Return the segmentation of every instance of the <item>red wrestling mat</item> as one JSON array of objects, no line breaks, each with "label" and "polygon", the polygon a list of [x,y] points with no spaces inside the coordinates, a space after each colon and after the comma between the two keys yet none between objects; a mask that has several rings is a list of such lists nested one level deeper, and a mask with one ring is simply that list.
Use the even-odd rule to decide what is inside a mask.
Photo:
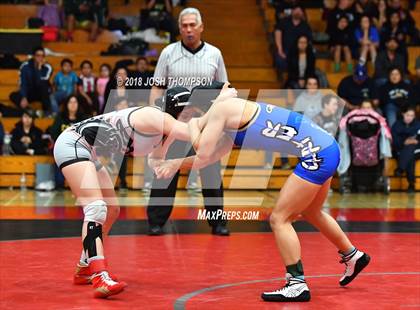
[{"label": "red wrestling mat", "polygon": [[[170,235],[159,237],[137,236],[125,236],[111,237],[106,245],[111,271],[130,285],[125,292],[105,300],[92,299],[93,292],[90,286],[75,286],[71,283],[73,268],[80,254],[80,242],[79,238],[0,242],[0,309],[197,309],[280,309],[281,305],[277,303],[265,303],[259,298],[261,291],[279,288],[283,281],[274,279],[285,276],[272,234],[254,233],[250,234],[235,234],[230,237],[216,237],[209,235]],[[362,233],[349,234],[355,245],[368,252],[372,258],[371,263],[359,277],[346,288],[339,287],[338,280],[345,267],[337,263],[339,259],[335,249],[319,233],[301,233],[304,266],[313,301],[305,304],[288,304],[287,309],[355,309],[359,308],[372,309],[420,308],[420,240],[417,234]]]}]

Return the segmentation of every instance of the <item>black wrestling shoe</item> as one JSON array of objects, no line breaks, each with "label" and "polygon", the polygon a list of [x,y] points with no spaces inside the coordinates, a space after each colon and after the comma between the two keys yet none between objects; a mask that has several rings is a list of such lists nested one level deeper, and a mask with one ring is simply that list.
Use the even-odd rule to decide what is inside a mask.
[{"label": "black wrestling shoe", "polygon": [[225,225],[217,225],[212,227],[212,233],[213,235],[224,236],[229,236],[230,234],[229,230],[228,229]]},{"label": "black wrestling shoe", "polygon": [[343,275],[339,282],[342,287],[350,283],[370,262],[370,257],[366,253],[356,250],[355,253],[345,256],[341,254],[342,259],[339,263],[344,263],[346,267]]},{"label": "black wrestling shoe", "polygon": [[262,293],[261,297],[264,301],[277,302],[309,302],[311,297],[309,289],[305,281],[298,278],[294,278],[290,273],[286,273],[286,285],[282,288],[278,290],[270,292],[266,292]]},{"label": "black wrestling shoe", "polygon": [[162,227],[158,225],[154,226],[150,226],[148,231],[148,235],[151,236],[156,236],[163,235],[164,233]]}]

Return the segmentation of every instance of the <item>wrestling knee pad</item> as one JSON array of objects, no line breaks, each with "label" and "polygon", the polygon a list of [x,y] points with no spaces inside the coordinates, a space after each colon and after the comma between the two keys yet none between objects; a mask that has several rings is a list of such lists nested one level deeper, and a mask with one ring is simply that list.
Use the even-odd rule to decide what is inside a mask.
[{"label": "wrestling knee pad", "polygon": [[90,203],[83,208],[84,212],[84,221],[87,222],[94,222],[103,225],[105,222],[107,214],[107,209],[105,201],[101,200],[97,200]]}]

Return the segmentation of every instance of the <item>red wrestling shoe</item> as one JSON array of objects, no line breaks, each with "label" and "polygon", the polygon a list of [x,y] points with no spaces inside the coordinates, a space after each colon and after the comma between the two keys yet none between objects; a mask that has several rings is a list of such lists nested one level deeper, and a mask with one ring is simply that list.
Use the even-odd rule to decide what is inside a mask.
[{"label": "red wrestling shoe", "polygon": [[115,281],[111,278],[106,270],[106,264],[104,259],[98,259],[90,262],[89,264],[90,272],[94,275],[91,277],[94,290],[94,298],[104,298],[121,293],[127,285],[125,282],[119,282]]},{"label": "red wrestling shoe", "polygon": [[91,284],[92,282],[91,278],[92,276],[90,269],[88,265],[83,265],[79,263],[78,262],[73,278],[73,283],[76,285],[84,285]]},{"label": "red wrestling shoe", "polygon": [[[92,284],[92,275],[93,275],[88,265],[83,265],[79,263],[78,263],[76,267],[76,270],[73,277],[73,283],[76,285],[85,285]],[[118,282],[118,278],[114,275],[109,273],[110,278],[114,281]]]}]

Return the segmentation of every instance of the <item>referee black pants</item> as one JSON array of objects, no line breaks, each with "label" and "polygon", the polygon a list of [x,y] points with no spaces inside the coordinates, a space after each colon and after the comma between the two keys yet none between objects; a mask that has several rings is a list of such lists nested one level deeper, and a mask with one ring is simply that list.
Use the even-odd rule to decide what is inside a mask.
[{"label": "referee black pants", "polygon": [[[171,214],[176,193],[179,171],[178,171],[173,178],[165,179],[160,179],[154,178],[150,196],[149,204],[147,209],[148,221],[150,226],[163,226],[166,222]],[[200,175],[202,186],[202,192],[204,199],[205,209],[210,212],[223,209],[223,184],[221,176],[221,165],[219,161],[200,170]],[[191,144],[181,141],[175,141],[170,147],[167,154],[166,159],[172,159],[195,155],[194,151]],[[220,219],[208,221],[211,226],[215,226],[226,223]]]}]

